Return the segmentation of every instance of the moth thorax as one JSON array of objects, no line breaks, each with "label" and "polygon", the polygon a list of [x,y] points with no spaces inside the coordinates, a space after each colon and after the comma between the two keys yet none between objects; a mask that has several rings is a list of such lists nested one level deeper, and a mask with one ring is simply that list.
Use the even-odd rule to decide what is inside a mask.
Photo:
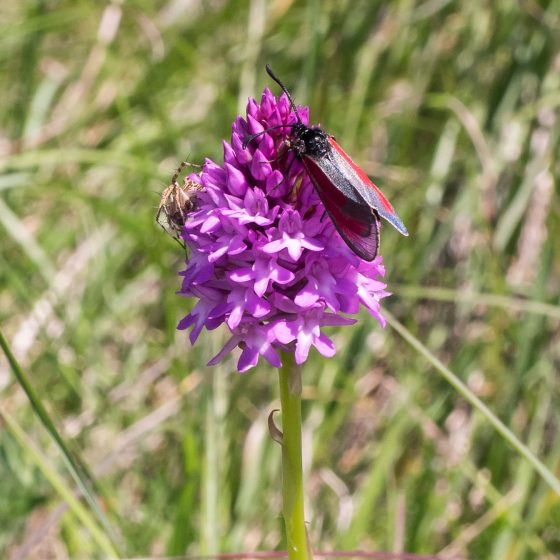
[{"label": "moth thorax", "polygon": [[301,157],[307,152],[306,145],[304,141],[301,136],[294,135],[287,139],[285,144],[288,149],[295,151],[297,156]]},{"label": "moth thorax", "polygon": [[305,145],[305,154],[314,157],[320,157],[326,155],[330,148],[327,134],[321,130],[308,128],[302,135],[301,138]]}]

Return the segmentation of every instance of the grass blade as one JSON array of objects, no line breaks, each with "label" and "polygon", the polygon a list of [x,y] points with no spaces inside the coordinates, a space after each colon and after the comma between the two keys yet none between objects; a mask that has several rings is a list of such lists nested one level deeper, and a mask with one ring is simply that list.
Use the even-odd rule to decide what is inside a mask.
[{"label": "grass blade", "polygon": [[538,458],[475,394],[448,368],[402,324],[390,313],[385,309],[384,315],[391,327],[407,341],[416,351],[427,359],[432,365],[459,393],[466,400],[487,419],[501,436],[523,457],[528,461],[541,476],[544,481],[560,496],[560,481]]},{"label": "grass blade", "polygon": [[61,497],[68,505],[70,509],[90,532],[92,537],[96,542],[101,550],[110,558],[118,558],[119,556],[115,548],[106,534],[98,525],[88,511],[73,494],[64,480],[49,463],[48,459],[36,448],[34,444],[15,420],[7,412],[0,409],[0,418],[6,425],[12,434],[19,443],[30,455],[45,477],[51,484]]},{"label": "grass blade", "polygon": [[0,331],[0,345],[6,357],[17,380],[27,396],[34,411],[45,428],[55,442],[62,454],[65,463],[70,473],[76,484],[106,533],[106,538],[111,542],[112,554],[117,557],[114,532],[107,518],[101,510],[95,496],[90,488],[90,484],[83,474],[83,469],[79,467],[78,463],[58,432],[54,424],[36,392],[11,351],[10,347],[1,330]]}]

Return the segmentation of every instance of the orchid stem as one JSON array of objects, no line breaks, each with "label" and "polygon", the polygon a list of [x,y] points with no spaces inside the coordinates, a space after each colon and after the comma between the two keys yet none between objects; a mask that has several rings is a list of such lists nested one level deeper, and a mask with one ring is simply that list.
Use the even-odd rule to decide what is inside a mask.
[{"label": "orchid stem", "polygon": [[312,560],[312,553],[307,540],[307,534],[304,515],[304,502],[302,460],[301,403],[301,370],[295,363],[293,354],[285,352],[282,356],[283,364],[279,371],[279,377],[283,434],[282,443],[283,511],[289,560]]}]

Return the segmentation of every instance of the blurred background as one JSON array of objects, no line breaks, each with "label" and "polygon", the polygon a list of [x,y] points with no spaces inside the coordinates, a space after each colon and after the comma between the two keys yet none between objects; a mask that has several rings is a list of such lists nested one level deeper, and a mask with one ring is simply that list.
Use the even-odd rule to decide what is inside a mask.
[{"label": "blurred background", "polygon": [[[385,226],[382,245],[391,297],[383,304],[509,426],[556,475],[560,475],[559,399],[560,331],[560,199],[559,195],[560,3],[556,0],[472,0],[318,1],[138,0],[106,2],[75,0],[3,2],[0,12],[0,324],[9,345],[65,442],[90,473],[108,528],[97,530],[115,542],[122,558],[282,550],[280,450],[268,435],[267,414],[278,405],[277,374],[264,364],[244,375],[234,373],[235,355],[214,369],[204,367],[225,339],[224,330],[204,334],[194,348],[174,326],[193,304],[177,296],[184,254],[153,220],[160,195],[181,160],[222,159],[221,141],[250,95],[259,98],[264,86],[279,93],[263,69],[268,61],[301,103],[311,106],[311,123],[321,123],[382,187],[412,234],[407,239]],[[314,548],[441,554],[441,558],[547,560],[560,557],[560,498],[476,411],[391,326],[383,330],[364,313],[356,327],[331,331],[339,352],[333,360],[320,359],[315,350],[304,370],[304,435],[309,531]],[[63,491],[76,492],[61,455],[2,355],[0,359],[0,550],[5,558],[104,558],[107,552],[77,509],[67,509]]]}]

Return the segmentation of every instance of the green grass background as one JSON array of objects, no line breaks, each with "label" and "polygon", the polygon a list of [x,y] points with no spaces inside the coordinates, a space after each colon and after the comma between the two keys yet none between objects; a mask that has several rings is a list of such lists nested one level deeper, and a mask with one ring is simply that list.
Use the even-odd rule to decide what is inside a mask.
[{"label": "green grass background", "polygon": [[[268,436],[266,417],[278,404],[277,373],[264,365],[242,376],[234,372],[235,356],[211,370],[204,365],[225,340],[224,330],[204,334],[194,348],[174,326],[193,304],[177,296],[182,250],[153,222],[159,196],[181,158],[221,160],[221,141],[249,95],[258,97],[265,86],[278,90],[263,70],[267,61],[312,114],[378,182],[398,210],[412,235],[406,239],[384,226],[382,244],[391,296],[384,307],[457,374],[556,475],[560,475],[559,403],[560,328],[560,199],[559,195],[560,1],[530,0],[325,1],[137,0],[109,3],[80,0],[4,1],[0,16],[0,324],[12,350],[63,439],[89,473],[102,510],[96,515],[86,503],[67,509],[63,492],[76,492],[62,456],[2,355],[0,362],[0,556],[10,558],[104,558],[107,553],[88,527],[88,518],[105,538],[113,539],[122,558],[282,549],[280,449]],[[363,549],[489,560],[560,558],[560,498],[524,459],[393,328],[382,329],[364,313],[355,327],[331,331],[339,350],[335,359],[322,359],[313,351],[304,371],[304,440],[309,534],[315,549]]]}]

